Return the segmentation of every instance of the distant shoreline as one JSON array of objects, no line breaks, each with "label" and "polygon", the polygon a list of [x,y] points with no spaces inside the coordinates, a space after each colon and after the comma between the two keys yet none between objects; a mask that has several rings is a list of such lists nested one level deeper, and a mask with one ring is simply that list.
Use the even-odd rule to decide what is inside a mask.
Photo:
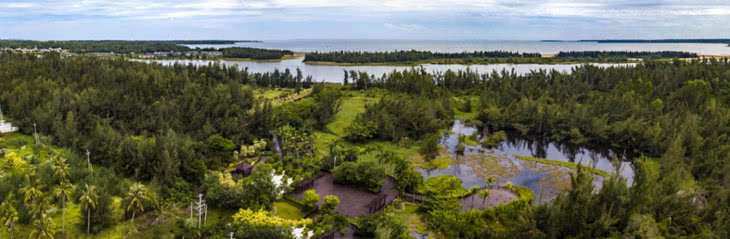
[{"label": "distant shoreline", "polygon": [[[719,38],[717,39],[612,39],[590,40],[579,40],[576,42],[587,42],[608,43],[690,43],[713,44],[730,44],[730,38]],[[555,40],[546,40],[546,42],[553,41]]]}]

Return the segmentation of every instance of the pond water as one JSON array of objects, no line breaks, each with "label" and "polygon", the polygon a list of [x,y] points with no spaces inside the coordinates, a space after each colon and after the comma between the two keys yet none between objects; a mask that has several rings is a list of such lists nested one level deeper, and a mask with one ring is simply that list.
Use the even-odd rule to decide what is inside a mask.
[{"label": "pond water", "polygon": [[[518,159],[514,155],[521,155],[577,163],[604,170],[610,173],[615,172],[615,167],[611,162],[614,157],[623,158],[609,149],[600,149],[577,146],[568,146],[548,141],[537,142],[524,138],[510,136],[498,146],[492,149],[486,148],[481,145],[465,145],[465,151],[463,156],[455,155],[459,135],[470,135],[476,132],[481,140],[481,131],[475,127],[465,126],[462,121],[456,120],[453,125],[450,132],[443,136],[440,143],[447,149],[451,157],[455,159],[447,169],[421,170],[425,178],[442,175],[452,175],[461,179],[463,187],[482,186],[487,185],[486,178],[494,175],[500,185],[509,182],[516,185],[529,187],[535,193],[536,201],[545,201],[555,197],[557,193],[570,187],[570,180],[569,173],[575,170],[559,166]],[[628,183],[632,183],[634,173],[630,163],[625,161],[619,161],[620,174],[627,179]],[[597,189],[602,186],[602,176],[595,175],[594,182]]]},{"label": "pond water", "polygon": [[[301,69],[305,76],[311,75],[315,81],[319,82],[323,81],[325,82],[342,83],[344,76],[344,70],[348,71],[353,70],[366,72],[379,77],[386,73],[389,73],[395,70],[399,71],[414,68],[411,66],[341,66],[319,65],[305,64],[302,58],[298,58],[273,62],[236,61],[216,60],[132,60],[150,63],[154,62],[166,65],[171,65],[177,63],[183,64],[204,65],[218,63],[229,66],[236,65],[240,69],[247,68],[249,72],[255,73],[272,72],[277,69],[282,71],[286,69],[296,72],[297,68]],[[563,72],[570,72],[572,68],[580,64],[500,64],[478,65],[444,64],[422,64],[417,67],[424,67],[427,72],[443,72],[450,69],[453,71],[470,69],[470,70],[482,73],[490,73],[493,71],[514,71],[518,74],[523,74],[539,70],[555,70]],[[614,64],[602,63],[592,63],[591,65],[606,67],[614,66],[619,67],[630,67],[636,65],[633,63],[618,63]]]}]

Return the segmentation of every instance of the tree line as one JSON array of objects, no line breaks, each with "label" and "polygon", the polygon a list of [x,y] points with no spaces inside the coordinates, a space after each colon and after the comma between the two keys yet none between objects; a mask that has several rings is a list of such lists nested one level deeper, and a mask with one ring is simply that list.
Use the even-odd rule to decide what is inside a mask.
[{"label": "tree line", "polygon": [[47,48],[60,48],[68,50],[75,53],[105,53],[112,52],[120,54],[139,53],[166,52],[174,51],[179,52],[191,50],[188,47],[182,46],[175,42],[147,41],[119,41],[115,40],[95,41],[40,41],[22,40],[12,41],[8,40],[6,41],[0,41],[0,48],[9,48],[13,49],[24,48],[29,49],[36,48],[40,49]]},{"label": "tree line", "polygon": [[581,58],[695,58],[699,56],[695,53],[676,51],[659,51],[655,52],[647,51],[572,51],[564,52],[562,51],[555,55],[555,57],[568,58],[566,57]]},{"label": "tree line", "polygon": [[226,48],[222,49],[223,57],[236,58],[248,58],[256,60],[261,60],[280,59],[286,55],[292,55],[294,52],[287,50],[276,50],[255,48],[243,47],[237,47],[233,48]]},{"label": "tree line", "polygon": [[408,51],[400,50],[402,51],[380,52],[348,51],[318,52],[314,52],[306,54],[304,61],[315,61],[345,63],[368,63],[391,62],[410,62],[422,60],[437,59],[475,58],[495,58],[526,57],[540,57],[540,53],[524,53],[505,51],[481,51],[454,53],[441,53],[437,52],[412,50]]}]

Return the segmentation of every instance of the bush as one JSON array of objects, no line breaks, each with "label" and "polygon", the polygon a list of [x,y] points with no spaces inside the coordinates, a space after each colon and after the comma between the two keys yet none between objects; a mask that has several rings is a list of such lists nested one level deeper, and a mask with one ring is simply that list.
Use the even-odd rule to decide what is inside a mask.
[{"label": "bush", "polygon": [[375,193],[379,192],[386,175],[384,166],[374,161],[368,160],[360,160],[353,162],[346,162],[334,169],[333,173],[335,178],[335,182],[339,183],[352,185],[364,188]]},{"label": "bush", "polygon": [[232,152],[236,149],[236,145],[232,141],[221,136],[216,134],[217,135],[210,136],[205,142],[205,154],[208,159],[208,168],[218,168],[222,167],[233,160],[232,156]]},{"label": "bush", "polygon": [[506,135],[505,131],[497,131],[484,137],[484,138],[481,143],[486,147],[495,147],[499,145],[506,137]]},{"label": "bush", "polygon": [[423,184],[423,177],[421,173],[411,168],[402,171],[396,174],[396,183],[395,188],[400,192],[412,193],[416,191],[419,186]]},{"label": "bush", "polygon": [[309,189],[311,190],[306,190],[303,194],[302,203],[306,206],[306,210],[311,210],[315,208],[320,199],[320,195],[317,194],[314,189]]},{"label": "bush", "polygon": [[[209,174],[204,181],[205,193],[205,199],[213,208],[226,209],[233,209],[242,207],[246,202],[246,196],[243,192],[243,188],[238,184],[234,183],[228,174],[216,175],[218,174]],[[225,180],[230,183],[221,183]]]},{"label": "bush", "polygon": [[324,199],[323,203],[320,209],[321,214],[326,215],[334,215],[338,206],[340,202],[338,197],[334,195],[327,195]]},{"label": "bush", "polygon": [[432,134],[424,139],[421,146],[420,152],[424,157],[427,161],[433,160],[437,155],[438,157],[440,147],[439,144],[439,140],[440,138],[438,134]]}]

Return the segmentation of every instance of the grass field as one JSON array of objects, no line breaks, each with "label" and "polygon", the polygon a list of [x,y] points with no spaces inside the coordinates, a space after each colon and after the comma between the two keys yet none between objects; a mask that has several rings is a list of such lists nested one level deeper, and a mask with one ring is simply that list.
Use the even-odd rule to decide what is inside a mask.
[{"label": "grass field", "polygon": [[[416,155],[419,149],[417,145],[413,143],[402,145],[389,141],[380,141],[374,140],[364,144],[353,144],[342,140],[346,135],[345,128],[349,126],[355,119],[358,114],[364,112],[366,105],[376,103],[383,94],[382,92],[366,92],[345,90],[341,106],[333,121],[326,125],[326,131],[318,131],[314,133],[314,145],[316,150],[323,154],[328,150],[329,145],[339,140],[346,146],[371,147],[380,147],[384,150],[394,152],[404,158],[408,159]],[[367,158],[374,155],[369,154],[362,157]]]},{"label": "grass field", "polygon": [[302,217],[306,216],[302,210],[297,206],[287,201],[283,200],[278,201],[274,203],[273,215],[281,218],[294,220],[304,218]]}]

